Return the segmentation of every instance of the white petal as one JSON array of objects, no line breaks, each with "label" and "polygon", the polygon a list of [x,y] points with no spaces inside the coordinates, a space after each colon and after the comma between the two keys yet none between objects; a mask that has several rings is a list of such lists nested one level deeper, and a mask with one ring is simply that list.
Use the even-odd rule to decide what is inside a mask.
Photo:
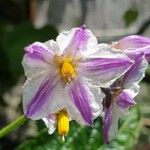
[{"label": "white petal", "polygon": [[[68,47],[70,48],[69,44],[70,45],[74,45],[74,43],[71,42],[75,42],[77,41],[75,40],[79,40],[75,38],[76,33],[75,35],[76,31],[77,31],[81,29],[82,29],[83,26],[82,26],[78,28],[74,28],[69,31],[65,31],[60,33],[56,40],[62,52]],[[83,54],[81,55],[85,55],[85,56],[90,54],[94,52],[94,51],[98,49],[97,44],[97,40],[95,36],[93,34],[88,28],[87,30],[85,26],[84,28],[84,31],[86,35],[84,36],[87,36],[87,40],[85,44],[84,45],[86,46],[82,46],[79,48],[80,50],[79,52]],[[76,45],[78,43],[75,44]]]},{"label": "white petal", "polygon": [[107,87],[111,85],[115,80],[121,76],[130,68],[133,63],[126,55],[119,50],[113,49],[110,45],[104,44],[100,44],[99,46],[99,50],[94,53],[86,58],[83,58],[79,64],[77,70],[79,73],[80,74],[90,79],[92,79],[93,84],[98,85],[99,85],[102,87]]},{"label": "white petal", "polygon": [[49,66],[51,65],[43,61],[39,60],[34,61],[34,60],[29,57],[25,55],[24,56],[22,63],[22,64],[24,68],[25,75],[30,78],[34,76],[37,76],[39,74],[45,73],[50,71],[51,66]]},{"label": "white petal", "polygon": [[22,64],[24,68],[25,74],[28,77],[37,76],[35,75],[39,74],[49,71],[54,68],[53,59],[54,53],[48,48],[46,44],[38,42],[35,42],[29,45],[30,46],[25,47],[25,54],[23,58]]},{"label": "white petal", "polygon": [[[48,115],[49,114],[49,110],[50,104],[49,104],[52,99],[51,96],[55,91],[55,85],[58,81],[59,80],[59,76],[56,72],[55,70],[52,72],[50,72],[39,74],[38,75],[31,78],[28,78],[23,87],[23,106],[24,112],[27,116],[28,117],[34,120],[40,119]],[[47,90],[51,93],[46,93],[47,91]],[[52,87],[54,88],[51,88]]]},{"label": "white petal", "polygon": [[126,116],[128,112],[128,108],[125,108],[123,109],[116,104],[114,103],[113,111],[112,114],[113,112],[112,118],[112,122],[109,132],[109,136],[110,140],[111,140],[117,136],[118,132],[118,125],[119,121],[118,123],[119,118],[122,118]]},{"label": "white petal", "polygon": [[109,140],[112,140],[115,136],[116,138],[116,136],[118,133],[118,118],[119,120],[118,108],[115,103],[112,110],[112,120],[108,135],[109,135]]},{"label": "white petal", "polygon": [[[130,90],[130,93],[132,93],[133,98],[138,94],[140,86],[139,87],[139,82],[145,77],[145,73],[148,66],[148,64],[145,58],[143,58],[141,63],[140,61],[140,65],[138,62],[134,62],[136,63],[131,68],[132,70],[130,71],[134,72],[130,74],[127,80],[125,80],[124,88]],[[134,67],[135,66],[138,65],[138,69],[136,66],[134,69]],[[126,73],[127,75],[130,70]]]},{"label": "white petal", "polygon": [[56,120],[55,115],[53,115],[53,119],[50,117],[52,116],[51,114],[49,118],[49,116],[45,118],[42,118],[42,120],[43,120],[45,124],[48,129],[48,132],[49,134],[53,134],[56,129]]},{"label": "white petal", "polygon": [[56,41],[52,40],[50,40],[44,43],[48,48],[50,50],[55,54],[53,55],[58,55],[62,54],[61,50],[60,50],[59,46]]},{"label": "white petal", "polygon": [[73,102],[76,106],[82,115],[83,119],[85,120],[86,124],[92,124],[93,120],[100,115],[100,114],[102,110],[100,106],[96,101],[96,98],[101,100],[101,95],[98,95],[98,90],[97,93],[98,97],[94,97],[96,96],[92,93],[92,89],[96,94],[95,86],[94,88],[86,79],[80,78],[79,80],[79,78],[77,79],[71,83],[70,90],[70,96]]},{"label": "white petal", "polygon": [[[59,111],[60,110],[65,108],[67,111],[72,121],[73,120],[74,120],[80,124],[86,124],[86,123],[82,117],[79,111],[70,98],[69,94],[68,90],[69,92],[69,86],[71,85],[66,86],[62,86],[64,85],[60,83],[57,87],[56,85],[56,90],[54,91],[56,91],[54,95],[56,95],[52,98],[54,99],[50,102],[50,109],[49,107],[50,114],[53,114]],[[91,92],[90,96],[91,94],[90,100],[91,98],[91,103],[90,103],[93,115],[93,119],[99,116],[102,110],[98,104],[98,103],[95,102],[95,98],[93,94]],[[87,86],[88,89],[89,87],[92,89],[94,87],[90,87],[89,85],[89,83],[85,82],[84,81],[84,85]],[[101,99],[101,97],[97,94],[98,95],[97,100],[98,101],[102,100]]]}]

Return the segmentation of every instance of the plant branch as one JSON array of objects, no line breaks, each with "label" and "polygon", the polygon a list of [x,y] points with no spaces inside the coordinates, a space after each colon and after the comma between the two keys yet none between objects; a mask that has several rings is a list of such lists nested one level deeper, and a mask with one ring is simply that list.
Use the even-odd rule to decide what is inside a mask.
[{"label": "plant branch", "polygon": [[0,138],[8,134],[17,128],[22,125],[28,120],[25,116],[26,115],[23,115],[17,119],[13,122],[9,124],[0,130]]}]

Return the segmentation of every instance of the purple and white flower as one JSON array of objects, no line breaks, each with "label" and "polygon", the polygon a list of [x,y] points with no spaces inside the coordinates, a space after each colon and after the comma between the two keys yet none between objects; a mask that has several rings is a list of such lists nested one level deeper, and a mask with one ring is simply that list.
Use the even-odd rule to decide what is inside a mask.
[{"label": "purple and white flower", "polygon": [[129,35],[131,36],[127,36],[118,41],[113,43],[112,46],[123,51],[130,59],[134,61],[134,64],[128,71],[125,75],[125,79],[127,83],[126,82],[126,87],[131,89],[134,91],[135,95],[136,96],[139,90],[139,85],[138,85],[140,81],[144,78],[146,69],[147,69],[148,63],[147,65],[147,61],[149,64],[150,60],[150,38],[137,35]]},{"label": "purple and white flower", "polygon": [[137,94],[138,94],[139,90],[139,82],[144,78],[146,69],[147,69],[150,53],[150,39],[148,38],[135,35],[131,35],[131,36],[124,37],[124,38],[118,41],[113,43],[112,46],[113,47],[121,50],[128,55],[128,57],[134,61],[134,63],[132,67],[121,77],[114,82],[110,87],[111,88],[102,88],[102,89],[106,96],[103,102],[104,109],[103,126],[103,134],[105,143],[107,143],[113,138],[114,138],[117,133],[118,129],[118,119],[124,116],[126,113],[129,107],[135,104],[134,99]]},{"label": "purple and white flower", "polygon": [[100,89],[98,85],[107,86],[112,84],[115,80],[126,72],[133,64],[131,60],[124,54],[120,51],[115,52],[110,45],[104,44],[98,44],[95,36],[84,25],[78,28],[74,28],[70,31],[60,33],[56,40],[56,41],[51,40],[44,43],[36,42],[30,45],[25,48],[25,54],[22,62],[25,72],[27,79],[23,87],[23,107],[25,115],[29,118],[35,120],[43,118],[47,118],[47,116],[57,114],[61,110],[65,109],[69,116],[70,120],[76,120],[78,123],[83,124],[91,125],[93,123],[93,119],[100,115],[102,110],[101,106],[102,98]]}]

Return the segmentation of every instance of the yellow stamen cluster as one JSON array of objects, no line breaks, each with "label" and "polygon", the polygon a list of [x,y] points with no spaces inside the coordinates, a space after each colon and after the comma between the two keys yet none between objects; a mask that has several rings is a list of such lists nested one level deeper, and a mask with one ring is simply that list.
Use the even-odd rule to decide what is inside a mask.
[{"label": "yellow stamen cluster", "polygon": [[54,56],[54,63],[58,65],[56,66],[58,66],[60,70],[60,74],[62,78],[65,82],[69,83],[75,78],[76,74],[75,67],[72,61],[72,58],[71,57],[67,57],[59,56],[55,55],[57,56]]},{"label": "yellow stamen cluster", "polygon": [[61,67],[61,70],[60,70],[62,78],[64,79],[64,81],[69,83],[74,79],[76,74],[75,75],[75,70],[72,64],[69,62],[64,61]]},{"label": "yellow stamen cluster", "polygon": [[61,110],[57,115],[58,127],[58,134],[62,136],[63,139],[64,137],[65,136],[68,134],[69,128],[69,117],[66,111],[65,110]]}]

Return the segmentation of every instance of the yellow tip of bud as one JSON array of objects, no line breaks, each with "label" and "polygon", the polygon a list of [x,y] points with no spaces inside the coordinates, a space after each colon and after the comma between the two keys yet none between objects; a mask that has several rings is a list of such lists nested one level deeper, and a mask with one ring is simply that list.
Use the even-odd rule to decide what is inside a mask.
[{"label": "yellow tip of bud", "polygon": [[57,115],[58,119],[57,117],[58,121],[58,134],[61,135],[63,140],[64,140],[64,136],[68,134],[69,128],[69,118],[67,112],[64,110],[60,111]]},{"label": "yellow tip of bud", "polygon": [[74,78],[75,76],[75,70],[72,64],[68,62],[64,62],[62,65],[61,70],[61,74],[63,78],[65,81],[70,83]]}]

